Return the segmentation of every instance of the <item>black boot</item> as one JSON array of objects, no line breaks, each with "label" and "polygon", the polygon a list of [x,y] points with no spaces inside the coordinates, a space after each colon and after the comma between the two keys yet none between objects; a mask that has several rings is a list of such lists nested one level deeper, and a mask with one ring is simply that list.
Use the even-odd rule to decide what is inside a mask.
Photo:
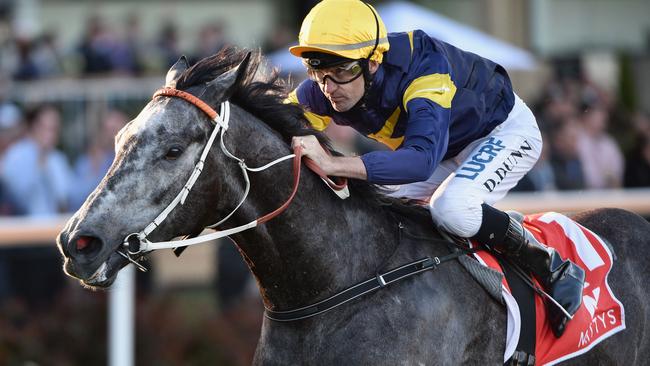
[{"label": "black boot", "polygon": [[[514,218],[512,213],[505,236],[502,242],[493,246],[494,250],[505,255],[513,260],[519,265],[533,273],[542,284],[544,290],[566,310],[572,316],[576,313],[582,302],[582,292],[584,284],[585,274],[584,270],[569,260],[563,260],[558,252],[554,249],[540,244],[535,237],[522,226],[521,222]],[[547,302],[547,306],[551,327],[556,337],[560,337],[563,333],[569,318],[554,304]]]}]

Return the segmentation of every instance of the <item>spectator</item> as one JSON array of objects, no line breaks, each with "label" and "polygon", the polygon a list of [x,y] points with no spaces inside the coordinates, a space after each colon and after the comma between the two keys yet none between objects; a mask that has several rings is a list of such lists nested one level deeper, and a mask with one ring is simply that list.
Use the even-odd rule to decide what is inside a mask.
[{"label": "spectator", "polygon": [[13,78],[17,80],[30,80],[38,78],[39,74],[37,66],[33,58],[32,52],[34,47],[34,43],[31,39],[25,38],[16,38],[15,43],[17,58]]},{"label": "spectator", "polygon": [[46,31],[39,39],[35,46],[32,59],[37,69],[38,75],[41,78],[60,76],[63,72],[63,62],[57,44],[56,34],[52,31]]},{"label": "spectator", "polygon": [[163,63],[162,65],[163,69],[168,69],[180,58],[181,54],[179,47],[178,31],[176,26],[171,20],[167,20],[160,31],[156,45],[157,45],[158,51]]},{"label": "spectator", "polygon": [[640,136],[645,136],[650,138],[650,116],[646,113],[638,112],[633,115],[632,121],[632,125],[635,132],[635,135]]},{"label": "spectator", "polygon": [[0,101],[0,158],[2,157],[8,147],[11,145],[21,136],[23,128],[22,121],[22,114],[19,108],[15,105],[13,103]]},{"label": "spectator", "polygon": [[80,44],[79,49],[83,62],[83,73],[87,75],[107,73],[112,70],[111,53],[113,49],[113,40],[109,30],[104,23],[103,19],[98,16],[91,16],[87,22],[86,31]]},{"label": "spectator", "polygon": [[582,163],[583,167],[586,188],[593,189],[617,188],[622,186],[624,163],[622,152],[614,139],[607,133],[607,129],[609,114],[607,110],[597,104],[593,104],[581,117],[582,132],[578,136],[577,144],[580,159]]},{"label": "spectator", "polygon": [[69,206],[69,194],[71,179],[71,171],[65,156],[55,148],[59,138],[60,122],[59,111],[52,106],[43,105],[30,112],[27,118],[27,136],[17,142],[8,149],[1,163],[0,179],[4,184],[10,197],[16,204],[17,214],[34,215],[49,215],[66,212]]},{"label": "spectator", "polygon": [[224,24],[220,22],[204,25],[199,32],[198,51],[191,60],[191,63],[195,63],[204,58],[218,53],[227,43],[224,34]]},{"label": "spectator", "polygon": [[111,55],[111,61],[112,67],[116,72],[127,75],[141,75],[143,68],[142,62],[139,51],[145,47],[140,40],[140,34],[141,34],[139,18],[135,14],[131,14],[126,21],[126,33],[123,39],[115,43]]},{"label": "spectator", "polygon": [[86,152],[80,156],[76,162],[74,169],[75,179],[75,188],[71,193],[71,207],[75,210],[81,206],[87,197],[97,186],[101,181],[107,172],[114,159],[114,138],[117,133],[128,121],[127,116],[120,111],[113,109],[108,112],[103,120],[99,129],[94,135],[93,141]]},{"label": "spectator", "polygon": [[582,164],[578,153],[577,138],[580,133],[576,120],[569,119],[557,125],[551,136],[551,145],[552,149],[551,156],[551,164],[555,178],[555,183],[558,190],[571,190],[584,189],[585,187]]},{"label": "spectator", "polygon": [[625,187],[650,187],[650,135],[639,135],[637,144],[631,153],[626,158],[624,181]]},{"label": "spectator", "polygon": [[565,119],[574,117],[577,113],[577,109],[567,90],[568,88],[561,83],[555,82],[548,85],[545,90],[545,96],[540,110],[535,113],[540,122],[540,127],[544,130],[553,129],[556,123]]},{"label": "spectator", "polygon": [[268,37],[265,41],[262,49],[264,53],[270,53],[282,49],[286,48],[286,46],[294,42],[295,30],[291,29],[287,26],[283,24],[280,24],[272,29],[272,30]]},{"label": "spectator", "polygon": [[[0,102],[0,172],[2,168],[1,164],[3,156],[7,148],[15,142],[21,135],[23,129],[22,122],[22,118],[19,108],[9,102],[3,103]],[[15,210],[16,205],[11,199],[1,179],[0,181],[0,216],[5,215],[11,215]]]}]

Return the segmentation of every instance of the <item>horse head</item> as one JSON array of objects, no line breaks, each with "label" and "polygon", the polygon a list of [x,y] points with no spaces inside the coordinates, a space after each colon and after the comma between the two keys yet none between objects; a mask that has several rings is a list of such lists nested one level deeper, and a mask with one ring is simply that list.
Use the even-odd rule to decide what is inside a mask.
[{"label": "horse head", "polygon": [[[65,259],[64,272],[91,287],[107,287],[113,282],[118,271],[131,260],[125,253],[124,240],[130,234],[140,232],[160,214],[183,188],[184,183],[191,174],[213,130],[214,122],[202,111],[184,100],[164,97],[154,97],[134,120],[130,121],[116,136],[116,157],[106,176],[69,221],[58,237],[57,244]],[[241,194],[241,178],[237,164],[226,160],[223,154],[209,153],[205,161],[203,179],[199,179],[185,201],[173,209],[165,221],[148,235],[148,240],[165,240],[179,236],[197,233],[216,220]],[[190,68],[184,56],[167,72],[165,87],[179,89],[197,97],[217,110],[220,103],[231,97],[236,86],[247,78],[252,78],[257,70],[257,62],[250,63],[251,54],[228,50],[205,60]],[[242,141],[240,136],[247,133],[244,126],[232,128],[225,137],[226,141]],[[233,120],[242,119],[241,111],[233,111]],[[233,151],[242,151],[236,146],[232,146]],[[219,179],[213,179],[213,174],[219,174]],[[243,158],[254,158],[248,154]]]}]

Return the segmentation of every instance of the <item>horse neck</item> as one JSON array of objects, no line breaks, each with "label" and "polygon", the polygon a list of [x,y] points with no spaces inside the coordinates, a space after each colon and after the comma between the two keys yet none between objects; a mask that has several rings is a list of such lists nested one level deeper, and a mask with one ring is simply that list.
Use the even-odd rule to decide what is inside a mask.
[{"label": "horse neck", "polygon": [[[274,219],[253,229],[238,234],[233,237],[256,278],[265,302],[270,308],[281,309],[300,307],[314,302],[373,275],[382,261],[391,253],[397,239],[397,225],[386,212],[356,196],[341,201],[313,172],[303,170],[297,193],[287,210]],[[251,217],[259,217],[276,209],[287,199],[292,188],[292,171],[290,163],[282,163],[269,171],[251,174],[251,193],[235,219],[240,224],[251,221]],[[246,140],[255,141],[260,151],[288,151],[286,144],[266,128],[246,129]],[[275,158],[255,153],[245,160],[253,166],[260,166]]]}]

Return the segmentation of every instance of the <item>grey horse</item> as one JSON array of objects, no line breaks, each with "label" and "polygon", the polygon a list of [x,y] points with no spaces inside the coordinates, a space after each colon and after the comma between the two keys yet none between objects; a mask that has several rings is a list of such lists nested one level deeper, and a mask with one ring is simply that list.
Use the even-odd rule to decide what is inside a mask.
[{"label": "grey horse", "polygon": [[[506,310],[486,293],[457,261],[450,261],[434,271],[425,272],[311,318],[290,322],[278,322],[265,317],[253,364],[270,365],[414,365],[503,364],[506,328]],[[415,259],[449,254],[448,248],[438,240],[404,240],[405,236],[439,238],[427,210],[385,197],[372,186],[362,181],[350,181],[351,198],[339,200],[313,172],[302,170],[300,186],[293,202],[279,217],[257,227],[232,236],[257,281],[266,308],[274,310],[289,310],[312,304],[376,274],[380,270],[396,267]],[[119,270],[129,263],[121,254],[125,237],[144,228],[173,200],[191,172],[212,129],[209,118],[195,106],[176,98],[156,97],[116,136],[117,156],[105,178],[58,236],[58,246],[65,259],[64,270],[87,287],[109,287]],[[215,109],[227,98],[233,104],[228,132],[223,141],[230,151],[254,167],[290,153],[290,136],[318,133],[308,128],[301,108],[283,103],[286,87],[276,76],[261,77],[258,68],[262,56],[229,48],[190,67],[182,58],[168,72],[166,84],[197,96]],[[603,209],[576,214],[574,218],[613,244],[618,258],[608,280],[625,306],[627,329],[601,343],[591,351],[566,364],[605,365],[646,365],[650,357],[649,284],[650,224],[636,214],[617,209]],[[184,204],[172,211],[166,221],[149,236],[158,241],[195,233],[220,220],[236,206],[245,186],[239,166],[214,147],[208,156],[202,174]],[[252,189],[244,204],[220,230],[244,224],[280,206],[292,190],[292,167],[288,162],[250,176]],[[103,277],[93,276],[103,267]]]}]

